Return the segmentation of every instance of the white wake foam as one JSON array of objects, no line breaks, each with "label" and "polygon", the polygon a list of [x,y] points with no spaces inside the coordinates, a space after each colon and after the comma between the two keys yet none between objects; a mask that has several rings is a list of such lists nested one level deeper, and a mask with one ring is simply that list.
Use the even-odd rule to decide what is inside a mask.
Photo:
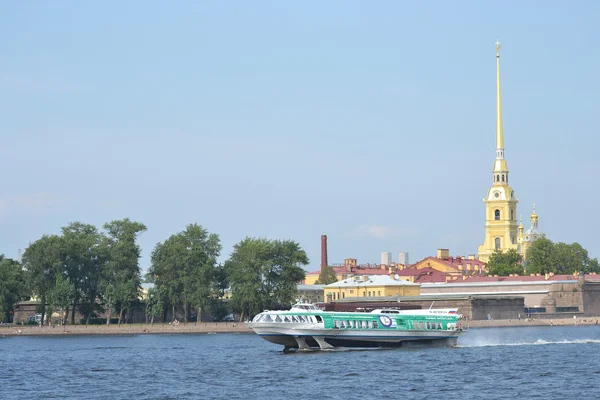
[{"label": "white wake foam", "polygon": [[476,341],[472,343],[460,344],[456,347],[464,348],[477,347],[484,347],[507,346],[531,346],[544,345],[567,344],[600,344],[600,339],[578,339],[572,340],[550,341],[539,339],[534,342],[493,342],[495,341],[488,342],[483,340],[481,341]]}]

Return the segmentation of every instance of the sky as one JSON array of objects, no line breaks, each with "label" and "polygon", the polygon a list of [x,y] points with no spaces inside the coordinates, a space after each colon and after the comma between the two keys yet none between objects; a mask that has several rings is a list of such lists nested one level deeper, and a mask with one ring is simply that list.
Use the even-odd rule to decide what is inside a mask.
[{"label": "sky", "polygon": [[317,270],[320,262],[320,234],[328,235],[330,264],[356,257],[360,263],[380,263],[381,252],[409,252],[411,263],[447,248],[452,255],[475,254],[484,237],[484,199],[492,182],[491,170],[495,156],[495,43],[500,39],[505,155],[526,228],[534,201],[540,218],[540,228],[552,241],[579,242],[595,257],[599,256],[597,201],[599,195],[597,153],[600,147],[597,121],[600,91],[597,22],[600,18],[600,3],[593,1],[458,1],[284,1],[131,1],[53,2],[5,2],[0,7],[0,251],[13,259],[32,242],[76,220],[100,226],[111,220],[129,218],[149,227],[140,237],[142,269],[148,269],[153,246],[194,222],[219,235],[223,248],[220,261],[228,259],[234,245],[247,236],[296,240],[312,260],[307,270]]}]

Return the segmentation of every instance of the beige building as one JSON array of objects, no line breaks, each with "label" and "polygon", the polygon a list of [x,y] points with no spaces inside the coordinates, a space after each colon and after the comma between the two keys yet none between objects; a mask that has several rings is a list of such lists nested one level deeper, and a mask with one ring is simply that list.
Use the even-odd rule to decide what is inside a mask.
[{"label": "beige building", "polygon": [[352,297],[371,297],[394,296],[416,296],[420,295],[420,285],[406,281],[397,276],[383,275],[363,275],[361,276],[355,276],[325,286],[324,292],[325,302],[329,302]]}]

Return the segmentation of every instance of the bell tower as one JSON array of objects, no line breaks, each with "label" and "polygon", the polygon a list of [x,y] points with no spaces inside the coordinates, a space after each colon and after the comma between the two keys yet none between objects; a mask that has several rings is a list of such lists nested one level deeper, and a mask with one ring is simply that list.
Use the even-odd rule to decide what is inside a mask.
[{"label": "bell tower", "polygon": [[500,76],[500,42],[496,40],[497,81],[496,86],[496,156],[492,171],[492,185],[488,192],[487,197],[483,199],[486,217],[484,243],[478,248],[478,256],[481,261],[487,262],[491,254],[496,250],[505,251],[512,248],[517,249],[518,224],[516,218],[518,201],[513,190],[509,185],[509,171],[504,155],[504,142],[502,118],[502,110]]}]

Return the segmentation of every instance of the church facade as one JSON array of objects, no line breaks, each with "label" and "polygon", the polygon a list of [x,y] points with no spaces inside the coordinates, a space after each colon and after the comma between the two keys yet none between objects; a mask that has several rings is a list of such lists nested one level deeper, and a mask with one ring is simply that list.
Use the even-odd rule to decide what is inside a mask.
[{"label": "church facade", "polygon": [[478,259],[484,262],[488,262],[489,258],[494,251],[498,250],[503,252],[514,248],[523,256],[533,240],[538,238],[540,234],[537,228],[537,214],[532,214],[532,230],[535,216],[535,239],[533,234],[527,235],[523,233],[524,227],[517,220],[517,207],[518,199],[513,189],[509,184],[509,171],[504,152],[504,142],[500,77],[500,43],[496,41],[496,59],[497,63],[496,90],[496,156],[492,170],[492,185],[483,201],[485,205],[485,235],[483,243],[478,249]]}]

